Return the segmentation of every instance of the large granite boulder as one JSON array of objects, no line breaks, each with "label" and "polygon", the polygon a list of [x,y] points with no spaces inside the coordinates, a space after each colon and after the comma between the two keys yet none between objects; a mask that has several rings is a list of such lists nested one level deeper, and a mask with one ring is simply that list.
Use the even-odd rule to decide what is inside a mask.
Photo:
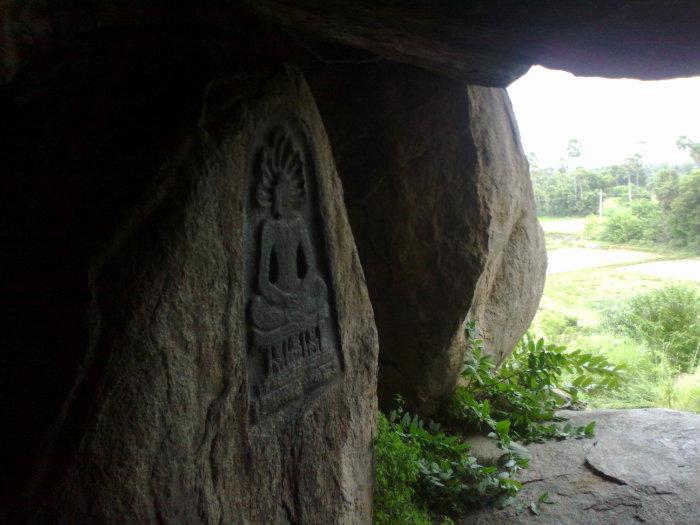
[{"label": "large granite boulder", "polygon": [[[516,504],[502,510],[490,508],[477,511],[460,522],[466,525],[514,524],[621,525],[643,523],[659,525],[696,525],[700,509],[700,415],[661,409],[636,409],[632,410],[598,410],[562,413],[575,425],[596,421],[596,436],[592,439],[553,441],[527,446],[531,456],[530,465],[519,478],[524,485]],[[493,452],[482,444],[472,449],[472,453],[487,464],[492,457]],[[546,492],[553,504],[538,504],[538,498]],[[528,507],[531,503],[537,504],[538,515]]]},{"label": "large granite boulder", "polygon": [[3,355],[3,402],[15,407],[7,412],[1,522],[51,523],[368,523],[371,519],[373,437],[375,430],[377,337],[366,287],[344,208],[341,187],[320,116],[301,72],[242,54],[253,63],[224,77],[213,74],[236,66],[235,58],[212,46],[166,44],[118,39],[76,49],[66,61],[18,86],[4,114],[13,123],[12,134],[4,137],[2,163],[17,177],[5,189],[3,214],[15,221],[15,231],[6,236],[8,279],[2,293],[16,326],[4,333],[9,352]]},{"label": "large granite boulder", "polygon": [[467,318],[476,322],[486,351],[498,363],[508,356],[535,316],[543,291],[546,273],[547,259],[543,231],[536,217],[534,198],[527,162],[523,154],[516,121],[507,94],[504,90],[473,87],[468,88],[472,134],[478,154],[479,194],[483,210],[489,242],[485,264],[476,286]]},{"label": "large granite boulder", "polygon": [[542,232],[535,218],[533,197],[527,166],[506,92],[502,89],[468,86],[407,66],[383,64],[327,67],[309,76],[330,139],[344,188],[347,207],[371,296],[380,339],[379,403],[388,406],[395,394],[401,394],[413,410],[430,413],[454,388],[462,362],[465,319],[476,319],[482,328],[488,351],[499,359],[508,354],[533,317],[543,289],[546,261]]}]

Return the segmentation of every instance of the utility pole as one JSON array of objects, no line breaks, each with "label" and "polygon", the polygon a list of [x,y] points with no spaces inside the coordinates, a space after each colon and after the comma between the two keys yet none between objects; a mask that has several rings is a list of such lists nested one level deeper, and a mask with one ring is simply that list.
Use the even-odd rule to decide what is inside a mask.
[{"label": "utility pole", "polygon": [[632,200],[632,195],[631,176],[631,172],[628,172],[628,200],[630,204]]},{"label": "utility pole", "polygon": [[599,218],[602,219],[603,215],[603,193],[602,189],[599,189],[599,205],[598,210]]}]

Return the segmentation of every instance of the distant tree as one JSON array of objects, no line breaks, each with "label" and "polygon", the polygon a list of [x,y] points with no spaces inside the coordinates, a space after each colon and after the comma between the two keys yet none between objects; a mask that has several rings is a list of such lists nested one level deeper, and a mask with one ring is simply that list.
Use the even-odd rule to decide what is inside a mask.
[{"label": "distant tree", "polygon": [[616,185],[616,179],[613,173],[607,168],[603,168],[592,171],[588,171],[586,174],[587,183],[589,187],[596,190],[600,189],[605,190]]},{"label": "distant tree", "polygon": [[581,146],[579,140],[576,138],[572,138],[568,140],[567,151],[567,156],[571,158],[576,158],[581,156]]},{"label": "distant tree", "polygon": [[627,184],[627,177],[628,173],[625,165],[612,165],[601,168],[599,171],[605,178],[610,180],[609,186],[619,186]]},{"label": "distant tree", "polygon": [[627,172],[628,192],[628,200],[631,201],[632,199],[632,191],[631,186],[633,176],[635,179],[635,185],[639,186],[640,173],[642,172],[643,165],[642,160],[642,156],[638,153],[636,153],[631,157],[625,160],[625,168]]},{"label": "distant tree", "polygon": [[681,179],[679,186],[679,192],[677,198],[674,199],[671,205],[670,221],[672,232],[672,236],[684,244],[700,247],[700,169]]},{"label": "distant tree", "polygon": [[[577,158],[581,156],[581,148],[580,143],[577,138],[572,138],[568,140],[567,151],[567,155],[569,159]],[[579,178],[578,173],[574,172],[574,192],[575,196],[580,197],[583,192]]]},{"label": "distant tree", "polygon": [[539,169],[539,165],[537,157],[535,153],[531,152],[525,155],[528,162],[531,173],[532,171],[536,171]]},{"label": "distant tree", "polygon": [[679,176],[676,171],[666,170],[656,173],[653,192],[657,199],[662,210],[667,213],[670,212],[673,201],[679,196]]},{"label": "distant tree", "polygon": [[690,140],[685,134],[677,138],[676,144],[679,149],[684,150],[688,150],[693,161],[700,167],[700,143]]},{"label": "distant tree", "polygon": [[635,177],[635,182],[638,187],[639,185],[639,177],[642,171],[643,166],[643,162],[641,154],[635,153],[634,155],[626,159],[625,164],[626,169]]}]

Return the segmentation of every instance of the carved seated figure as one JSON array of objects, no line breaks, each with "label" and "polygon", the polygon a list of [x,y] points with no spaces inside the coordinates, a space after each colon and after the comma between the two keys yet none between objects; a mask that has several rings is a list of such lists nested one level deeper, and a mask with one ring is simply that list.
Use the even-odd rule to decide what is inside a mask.
[{"label": "carved seated figure", "polygon": [[301,156],[286,135],[273,135],[271,147],[263,149],[261,162],[262,178],[257,190],[256,199],[261,206],[271,208],[272,218],[263,222],[261,234],[257,286],[259,292],[250,303],[251,317],[258,334],[270,332],[296,325],[300,328],[318,324],[329,315],[327,300],[327,288],[316,267],[315,259],[306,223],[299,210],[305,199],[304,167]]}]

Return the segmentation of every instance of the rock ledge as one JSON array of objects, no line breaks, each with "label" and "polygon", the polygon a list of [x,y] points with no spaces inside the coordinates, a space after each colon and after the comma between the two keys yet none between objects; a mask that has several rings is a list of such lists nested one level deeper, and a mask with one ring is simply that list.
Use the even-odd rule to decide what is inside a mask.
[{"label": "rock ledge", "polygon": [[[463,519],[462,524],[517,524],[617,525],[642,523],[684,525],[700,523],[700,415],[661,409],[636,409],[632,410],[596,410],[563,414],[575,425],[596,421],[596,435],[594,439],[570,440],[530,445],[531,467],[523,472],[520,480],[525,484],[518,499],[526,506],[546,491],[555,504],[541,505],[538,517],[527,510],[517,514],[517,504],[502,510],[482,509]],[[473,450],[478,458],[483,447],[476,445]]]}]

